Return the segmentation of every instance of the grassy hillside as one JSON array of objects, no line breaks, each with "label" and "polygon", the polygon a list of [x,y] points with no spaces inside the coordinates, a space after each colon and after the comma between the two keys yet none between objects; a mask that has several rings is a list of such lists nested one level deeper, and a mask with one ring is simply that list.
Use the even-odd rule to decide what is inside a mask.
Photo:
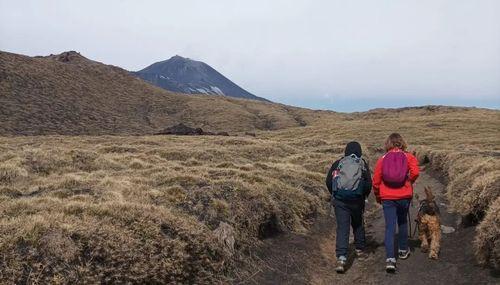
[{"label": "grassy hillside", "polygon": [[486,217],[478,228],[477,249],[481,261],[498,266],[500,258],[498,219],[500,147],[500,111],[439,107],[423,107],[400,110],[382,110],[346,115],[324,113],[306,126],[266,132],[257,132],[257,137],[93,136],[0,137],[0,251],[2,255],[0,279],[21,283],[29,281],[43,283],[152,282],[209,283],[229,281],[238,271],[234,263],[244,261],[262,240],[287,231],[306,232],[316,217],[326,214],[324,209],[328,199],[324,185],[324,175],[331,162],[342,154],[344,144],[351,140],[359,140],[372,164],[380,152],[385,136],[394,131],[401,132],[423,161],[434,170],[446,174],[449,181],[448,196],[455,209],[461,213]]},{"label": "grassy hillside", "polygon": [[199,96],[170,93],[133,76],[126,70],[87,59],[76,52],[69,52],[46,57],[31,57],[4,52],[0,52],[0,129],[0,135],[37,135],[58,134],[81,135],[120,134],[124,135],[151,134],[168,127],[182,122],[193,127],[200,127],[208,131],[219,131],[236,132],[260,130],[270,130],[303,125],[313,122],[322,112],[296,108],[272,103],[235,99],[219,96]]}]

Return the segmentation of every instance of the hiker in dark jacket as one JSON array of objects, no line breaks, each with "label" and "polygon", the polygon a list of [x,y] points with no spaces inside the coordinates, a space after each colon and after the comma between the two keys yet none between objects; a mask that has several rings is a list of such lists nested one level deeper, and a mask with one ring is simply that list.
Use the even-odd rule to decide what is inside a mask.
[{"label": "hiker in dark jacket", "polygon": [[347,258],[349,242],[350,226],[353,228],[356,255],[360,258],[364,258],[365,240],[364,220],[363,217],[365,205],[365,200],[369,195],[372,187],[372,183],[369,165],[362,157],[361,145],[354,141],[347,144],[345,150],[344,157],[334,162],[327,174],[326,181],[326,185],[332,197],[332,203],[335,209],[335,214],[337,226],[336,231],[336,253],[337,261],[336,270],[339,274],[344,272]]}]

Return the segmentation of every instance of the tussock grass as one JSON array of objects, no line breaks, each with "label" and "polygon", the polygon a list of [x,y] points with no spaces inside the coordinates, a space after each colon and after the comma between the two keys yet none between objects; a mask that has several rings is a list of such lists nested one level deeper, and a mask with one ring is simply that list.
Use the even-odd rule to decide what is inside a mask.
[{"label": "tussock grass", "polygon": [[65,283],[136,282],[140,283],[169,282],[211,283],[222,282],[234,263],[263,239],[288,231],[304,231],[313,218],[322,211],[321,204],[326,195],[322,188],[322,174],[310,171],[298,164],[289,162],[288,158],[301,151],[295,147],[273,141],[255,138],[207,137],[154,137],[38,137],[35,142],[27,138],[0,138],[0,144],[10,154],[3,157],[0,196],[3,204],[0,225],[0,251],[5,258],[2,264],[1,277],[12,282]]},{"label": "tussock grass", "polygon": [[436,169],[447,176],[448,183],[447,188],[447,197],[451,205],[453,210],[470,219],[479,221],[479,225],[477,229],[477,235],[474,242],[478,259],[481,263],[493,266],[498,269],[500,262],[500,242],[500,229],[497,223],[500,217],[497,204],[500,197],[500,158],[498,150],[492,151],[477,150],[475,151],[460,150],[450,151],[432,151],[428,149],[424,149],[420,151],[421,160],[428,159],[434,169]]},{"label": "tussock grass", "polygon": [[175,282],[181,280],[191,280],[198,283],[209,283],[221,272],[224,254],[216,247],[209,230],[188,216],[173,213],[162,207],[125,203],[112,203],[108,202],[96,204],[76,201],[69,202],[48,198],[41,198],[34,200],[19,200],[2,207],[2,215],[8,215],[10,219],[3,219],[0,225],[1,237],[0,249],[3,255],[2,279],[23,283],[96,283],[149,282]]},{"label": "tussock grass", "polygon": [[352,140],[359,140],[371,165],[381,153],[383,141],[393,131],[401,132],[422,161],[428,164],[430,170],[445,174],[449,182],[447,194],[453,208],[462,214],[487,215],[479,227],[475,243],[478,256],[483,263],[498,265],[498,192],[499,159],[498,112],[478,109],[456,109],[438,107],[345,115],[343,120],[335,114],[319,116],[316,123],[304,127],[258,132],[256,137],[90,136],[0,137],[0,203],[0,251],[2,255],[0,277],[8,282],[69,283],[133,283],[207,283],[230,282],[235,273],[246,276],[237,265],[245,262],[262,240],[288,231],[305,232],[318,215],[324,215],[328,197],[324,184],[324,176],[331,163],[342,155],[345,144]]},{"label": "tussock grass", "polygon": [[477,229],[477,233],[474,244],[478,257],[480,263],[490,265],[496,269],[500,269],[500,196],[491,204],[487,213],[486,216]]},{"label": "tussock grass", "polygon": [[0,183],[5,184],[12,184],[19,180],[25,179],[26,178],[28,174],[26,170],[25,169],[20,167],[14,163],[5,163],[0,166]]}]

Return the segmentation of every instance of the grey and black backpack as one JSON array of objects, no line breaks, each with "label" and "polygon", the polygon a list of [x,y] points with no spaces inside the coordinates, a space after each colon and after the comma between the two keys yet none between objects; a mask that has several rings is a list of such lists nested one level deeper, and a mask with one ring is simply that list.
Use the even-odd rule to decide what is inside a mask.
[{"label": "grey and black backpack", "polygon": [[349,156],[346,156],[339,161],[338,166],[334,171],[332,178],[332,191],[334,199],[345,200],[353,200],[363,198],[363,172],[366,168],[364,160],[358,157],[354,153]]}]

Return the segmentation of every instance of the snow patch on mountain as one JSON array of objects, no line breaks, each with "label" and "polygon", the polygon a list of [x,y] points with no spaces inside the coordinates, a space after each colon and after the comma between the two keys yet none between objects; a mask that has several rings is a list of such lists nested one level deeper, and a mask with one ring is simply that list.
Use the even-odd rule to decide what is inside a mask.
[{"label": "snow patch on mountain", "polygon": [[204,94],[210,94],[203,88],[196,88],[197,91]]},{"label": "snow patch on mountain", "polygon": [[219,95],[223,95],[221,96],[225,95],[218,87],[214,86],[210,86],[210,89],[214,92]]}]

